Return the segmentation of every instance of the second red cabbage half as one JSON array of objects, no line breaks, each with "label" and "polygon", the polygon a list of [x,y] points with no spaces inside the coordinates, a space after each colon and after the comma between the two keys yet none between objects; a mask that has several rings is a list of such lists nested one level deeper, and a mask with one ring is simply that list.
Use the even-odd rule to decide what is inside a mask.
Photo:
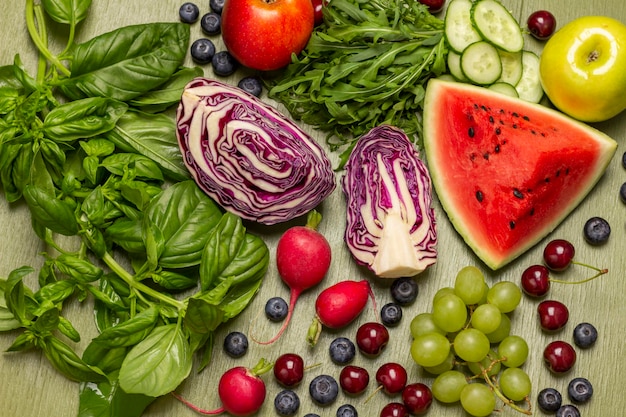
[{"label": "second red cabbage half", "polygon": [[365,265],[379,277],[392,278],[417,275],[437,261],[437,238],[434,211],[432,207],[432,188],[430,176],[416,149],[401,129],[386,124],[372,129],[358,140],[345,166],[346,171],[342,181],[342,188],[347,200],[347,223],[345,233],[345,240],[352,255],[359,264]]}]

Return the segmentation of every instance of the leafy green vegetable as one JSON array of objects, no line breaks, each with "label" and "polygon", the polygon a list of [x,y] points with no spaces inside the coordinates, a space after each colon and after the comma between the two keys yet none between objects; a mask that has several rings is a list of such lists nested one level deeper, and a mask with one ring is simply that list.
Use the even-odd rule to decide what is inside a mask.
[{"label": "leafy green vegetable", "polygon": [[[421,108],[427,80],[444,72],[447,51],[443,36],[443,21],[431,15],[425,6],[417,2],[407,2],[400,0],[332,0],[324,10],[324,23],[312,35],[304,51],[277,78],[265,80],[269,87],[269,96],[283,103],[293,117],[329,133],[327,141],[332,150],[338,150],[348,144],[353,146],[355,139],[379,124],[390,124],[402,128],[409,136],[418,137],[422,129],[418,113]],[[349,153],[348,148],[342,156],[342,166]]]}]

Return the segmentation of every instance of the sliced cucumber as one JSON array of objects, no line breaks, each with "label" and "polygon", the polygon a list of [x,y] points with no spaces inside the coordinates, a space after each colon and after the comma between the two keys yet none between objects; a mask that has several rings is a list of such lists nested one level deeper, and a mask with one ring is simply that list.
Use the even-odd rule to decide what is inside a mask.
[{"label": "sliced cucumber", "polygon": [[522,52],[511,53],[503,51],[499,51],[500,58],[502,63],[502,74],[499,81],[515,86],[520,80],[522,76],[523,67],[522,62]]},{"label": "sliced cucumber", "polygon": [[448,69],[449,73],[458,81],[467,82],[468,80],[463,72],[461,68],[461,55],[453,51],[449,51],[447,59]]},{"label": "sliced cucumber", "polygon": [[473,43],[481,40],[481,37],[472,24],[471,16],[472,0],[451,0],[448,5],[444,21],[444,34],[449,45],[452,50],[460,54],[468,46]]},{"label": "sliced cucumber", "polygon": [[490,43],[483,41],[478,41],[468,46],[461,55],[461,68],[464,74],[470,82],[480,85],[488,85],[497,81],[500,77],[502,73],[502,66],[498,50]]},{"label": "sliced cucumber", "polygon": [[510,52],[518,52],[522,50],[524,46],[524,40],[521,28],[519,24],[509,11],[497,0],[476,0],[473,4],[470,17],[475,28],[482,38],[488,41],[500,49]]},{"label": "sliced cucumber", "polygon": [[542,99],[544,92],[540,80],[539,64],[540,62],[539,56],[530,51],[524,50],[522,53],[522,76],[519,82],[515,86],[516,89],[520,98],[530,102],[537,103]]},{"label": "sliced cucumber", "polygon": [[508,83],[504,82],[497,82],[487,87],[489,89],[500,93],[508,96],[518,98],[519,96],[517,91],[514,86]]}]

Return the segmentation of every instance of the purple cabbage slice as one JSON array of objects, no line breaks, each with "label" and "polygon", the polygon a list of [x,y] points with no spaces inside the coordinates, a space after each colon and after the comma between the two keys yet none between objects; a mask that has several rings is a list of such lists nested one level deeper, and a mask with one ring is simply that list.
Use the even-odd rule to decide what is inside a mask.
[{"label": "purple cabbage slice", "polygon": [[372,129],[360,138],[349,156],[342,181],[342,188],[347,200],[347,223],[345,233],[345,242],[357,263],[367,266],[375,275],[385,278],[393,278],[418,275],[437,260],[437,237],[434,211],[432,207],[432,186],[430,176],[417,151],[407,136],[401,129],[386,124]]},{"label": "purple cabbage slice", "polygon": [[177,136],[185,164],[201,189],[228,211],[244,218],[268,225],[284,222],[310,211],[325,199],[336,187],[335,175],[326,153],[307,133],[277,110],[241,89],[218,81],[200,77],[193,80],[185,87],[177,112]]}]

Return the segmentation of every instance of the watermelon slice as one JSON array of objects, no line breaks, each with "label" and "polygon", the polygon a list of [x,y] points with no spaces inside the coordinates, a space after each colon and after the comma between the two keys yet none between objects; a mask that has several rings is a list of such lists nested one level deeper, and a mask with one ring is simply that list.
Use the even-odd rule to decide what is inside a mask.
[{"label": "watermelon slice", "polygon": [[599,131],[547,107],[530,103],[479,87],[461,83],[432,79],[428,85],[424,105],[424,143],[426,158],[436,193],[452,224],[476,254],[486,265],[495,270],[514,260],[553,230],[583,199],[601,177],[617,148],[616,141]]}]

